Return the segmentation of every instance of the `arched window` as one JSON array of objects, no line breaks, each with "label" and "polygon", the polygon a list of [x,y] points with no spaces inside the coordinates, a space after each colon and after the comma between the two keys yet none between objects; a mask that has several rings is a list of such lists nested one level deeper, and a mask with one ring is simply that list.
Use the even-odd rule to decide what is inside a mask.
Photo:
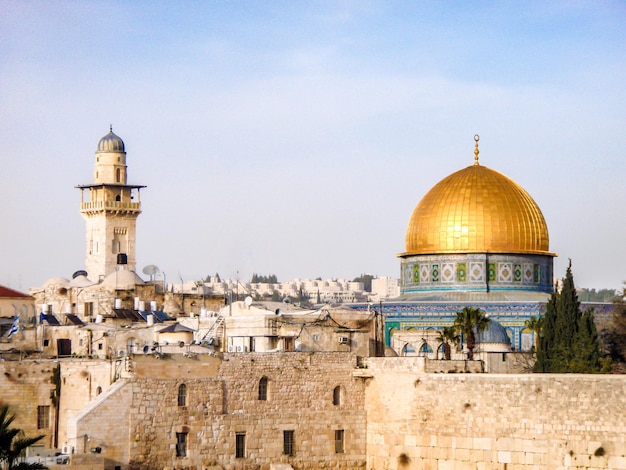
[{"label": "arched window", "polygon": [[116,181],[117,183],[121,182],[121,169],[117,168],[119,169],[116,169]]},{"label": "arched window", "polygon": [[258,389],[258,400],[265,401],[269,400],[268,399],[268,378],[264,376],[260,379]]},{"label": "arched window", "polygon": [[102,389],[101,386],[98,386],[96,389],[96,395],[100,395],[102,393]]},{"label": "arched window", "polygon": [[333,405],[338,406],[341,404],[341,388],[340,386],[336,386],[333,391]]},{"label": "arched window", "polygon": [[187,388],[185,384],[180,384],[178,390],[178,406],[181,407],[185,407],[186,405],[187,392]]},{"label": "arched window", "polygon": [[121,201],[121,196],[119,195],[117,195],[115,199],[118,203],[119,202]]},{"label": "arched window", "polygon": [[407,343],[402,349],[402,356],[415,356],[416,354],[415,348],[409,343]]}]

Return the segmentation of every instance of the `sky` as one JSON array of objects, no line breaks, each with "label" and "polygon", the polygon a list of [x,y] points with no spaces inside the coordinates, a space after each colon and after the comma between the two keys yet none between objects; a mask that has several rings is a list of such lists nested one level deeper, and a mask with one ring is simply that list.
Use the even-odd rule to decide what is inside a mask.
[{"label": "sky", "polygon": [[306,1],[0,1],[0,284],[26,292],[53,277],[68,277],[85,266],[85,224],[79,213],[80,191],[74,187],[92,182],[97,142],[112,129],[126,144],[129,184],[148,186],[141,192],[142,212],[137,221],[137,273],[154,264],[167,282],[199,280],[218,272],[222,278],[249,280],[253,274],[275,274],[280,281],[318,277],[351,279],[363,273],[399,278],[406,227],[414,207],[431,187],[448,175],[473,163],[474,135],[480,134],[480,163],[507,175],[525,188],[541,208],[550,231],[550,250],[557,253],[554,276],[562,278],[570,259],[576,284],[580,287],[621,289],[626,278],[626,85],[626,3],[622,1]]}]

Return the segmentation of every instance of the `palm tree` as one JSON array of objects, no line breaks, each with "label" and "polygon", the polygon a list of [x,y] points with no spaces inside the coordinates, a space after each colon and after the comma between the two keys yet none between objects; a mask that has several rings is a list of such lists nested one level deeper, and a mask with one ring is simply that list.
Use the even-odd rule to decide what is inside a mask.
[{"label": "palm tree", "polygon": [[0,464],[5,464],[9,470],[20,468],[42,468],[41,465],[34,466],[17,462],[18,458],[22,455],[23,451],[45,437],[44,435],[31,438],[25,437],[22,429],[10,428],[15,418],[15,415],[10,414],[8,405],[2,405],[0,408]]},{"label": "palm tree", "polygon": [[540,336],[543,324],[543,318],[539,316],[539,317],[532,316],[524,322],[525,327],[534,332],[534,344],[533,346],[535,354],[538,350],[539,346]]},{"label": "palm tree", "polygon": [[456,317],[454,323],[454,328],[465,336],[465,341],[468,351],[468,359],[473,361],[473,351],[475,347],[477,334],[487,328],[489,321],[488,317],[478,308],[470,307],[464,307],[462,311],[456,313]]},{"label": "palm tree", "polygon": [[450,327],[445,327],[441,330],[438,330],[438,335],[437,339],[439,343],[443,346],[444,356],[445,360],[451,360],[451,352],[450,343],[457,345],[460,339],[460,337],[453,325],[452,326]]}]

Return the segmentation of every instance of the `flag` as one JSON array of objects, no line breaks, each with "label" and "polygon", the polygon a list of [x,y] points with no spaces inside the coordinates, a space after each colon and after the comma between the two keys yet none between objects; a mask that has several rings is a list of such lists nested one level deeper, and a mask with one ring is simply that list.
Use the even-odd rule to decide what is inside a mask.
[{"label": "flag", "polygon": [[8,338],[10,338],[16,333],[19,331],[19,316],[16,315],[14,319],[10,330],[8,336]]}]

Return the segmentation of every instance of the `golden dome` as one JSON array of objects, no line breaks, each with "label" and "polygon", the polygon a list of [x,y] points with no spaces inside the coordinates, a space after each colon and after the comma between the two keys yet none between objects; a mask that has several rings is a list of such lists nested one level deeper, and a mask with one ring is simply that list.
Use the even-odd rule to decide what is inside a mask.
[{"label": "golden dome", "polygon": [[517,183],[500,173],[478,164],[476,149],[476,163],[445,178],[433,187],[416,206],[409,221],[406,233],[406,252],[398,255],[402,257],[421,254],[466,253],[513,253],[555,255],[549,252],[549,238],[547,225],[539,207],[528,193]]}]

